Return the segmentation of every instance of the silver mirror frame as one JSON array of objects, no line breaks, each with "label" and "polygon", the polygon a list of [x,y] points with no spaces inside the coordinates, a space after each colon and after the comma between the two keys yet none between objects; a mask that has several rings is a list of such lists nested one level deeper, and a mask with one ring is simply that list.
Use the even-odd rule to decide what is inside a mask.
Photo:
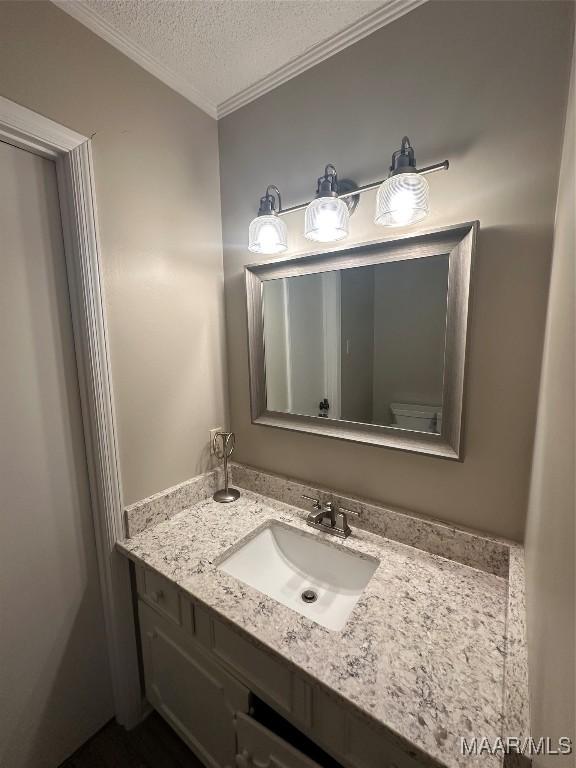
[{"label": "silver mirror frame", "polygon": [[[245,266],[247,306],[251,417],[254,424],[285,429],[462,461],[463,412],[472,269],[479,222],[471,222],[412,235],[329,251],[318,252]],[[438,434],[415,432],[392,426],[384,426],[267,410],[263,304],[263,282],[268,280],[432,256],[449,254],[446,333],[444,368],[442,433]]]}]

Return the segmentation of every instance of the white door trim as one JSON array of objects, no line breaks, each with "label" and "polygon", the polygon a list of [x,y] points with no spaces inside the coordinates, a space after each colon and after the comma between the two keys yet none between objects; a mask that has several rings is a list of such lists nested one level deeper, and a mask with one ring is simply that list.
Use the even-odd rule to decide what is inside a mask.
[{"label": "white door trim", "polygon": [[57,174],[81,401],[97,552],[117,722],[130,728],[141,719],[142,703],[137,659],[128,563],[114,550],[115,542],[124,538],[122,494],[107,331],[103,298],[91,144],[89,139],[0,96],[0,140],[55,161]]}]

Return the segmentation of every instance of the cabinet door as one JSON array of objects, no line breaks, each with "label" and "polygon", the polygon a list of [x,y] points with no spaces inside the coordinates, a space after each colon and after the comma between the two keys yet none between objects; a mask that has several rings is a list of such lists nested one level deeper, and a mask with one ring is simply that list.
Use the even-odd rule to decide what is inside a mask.
[{"label": "cabinet door", "polygon": [[147,697],[151,705],[160,712],[190,746],[207,768],[233,768],[236,751],[236,741],[233,716],[237,712],[248,712],[250,691],[225,672],[200,650],[193,639],[139,600],[139,608],[146,690]]},{"label": "cabinet door", "polygon": [[236,768],[320,768],[317,763],[313,761],[257,722],[246,715],[240,714],[236,717],[238,748],[236,759]]}]

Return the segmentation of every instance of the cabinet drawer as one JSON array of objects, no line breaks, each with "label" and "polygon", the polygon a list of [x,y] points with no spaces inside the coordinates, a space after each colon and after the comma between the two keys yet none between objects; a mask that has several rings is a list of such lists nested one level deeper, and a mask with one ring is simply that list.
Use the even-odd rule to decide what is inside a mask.
[{"label": "cabinet drawer", "polygon": [[311,736],[352,768],[422,768],[416,757],[404,751],[381,729],[369,726],[365,721],[350,713],[330,697],[319,690],[314,689]]},{"label": "cabinet drawer", "polygon": [[422,768],[421,764],[414,757],[410,756],[384,736],[376,732],[362,721],[354,717],[349,717],[346,758],[357,768]]},{"label": "cabinet drawer", "polygon": [[261,766],[273,766],[277,768],[320,768],[319,765],[263,726],[246,715],[238,714],[236,718],[237,747],[236,764],[237,768],[257,768]]},{"label": "cabinet drawer", "polygon": [[292,708],[292,676],[288,668],[265,651],[255,646],[233,629],[218,620],[213,620],[212,639],[212,652],[253,689],[264,697],[276,703],[286,712],[290,712]]},{"label": "cabinet drawer", "polygon": [[151,570],[138,567],[136,572],[137,574],[137,584],[139,596],[161,613],[181,626],[182,620],[179,590],[169,581]]}]

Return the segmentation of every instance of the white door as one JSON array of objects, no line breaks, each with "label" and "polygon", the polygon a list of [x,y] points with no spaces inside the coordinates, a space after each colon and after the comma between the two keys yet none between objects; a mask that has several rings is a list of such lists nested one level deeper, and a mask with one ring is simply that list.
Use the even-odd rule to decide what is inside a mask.
[{"label": "white door", "polygon": [[89,491],[55,169],[50,161],[0,142],[0,766],[11,768],[55,768],[113,715],[113,707]]},{"label": "white door", "polygon": [[287,278],[287,296],[288,352],[290,385],[291,412],[316,416],[320,414],[319,403],[327,398],[330,410],[324,415],[339,419],[340,411],[340,276],[338,272],[330,272]]}]

